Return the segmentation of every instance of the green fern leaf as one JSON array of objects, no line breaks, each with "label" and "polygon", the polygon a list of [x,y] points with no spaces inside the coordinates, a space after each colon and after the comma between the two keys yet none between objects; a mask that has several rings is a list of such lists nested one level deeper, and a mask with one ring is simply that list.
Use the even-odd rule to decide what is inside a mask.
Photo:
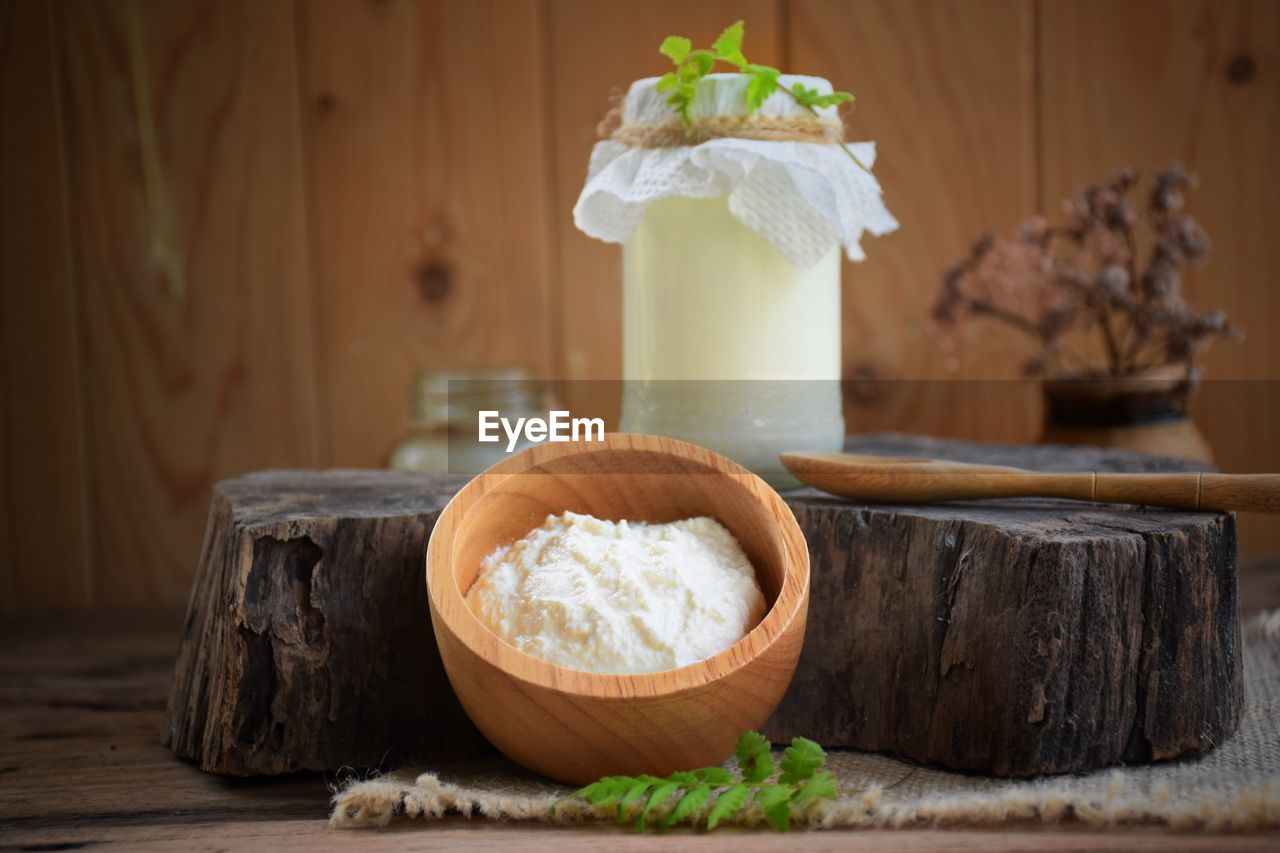
[{"label": "green fern leaf", "polygon": [[745,785],[736,785],[725,790],[718,796],[707,817],[707,830],[713,830],[723,820],[737,814],[750,797],[751,789]]},{"label": "green fern leaf", "polygon": [[710,796],[711,790],[708,785],[699,785],[688,790],[662,820],[660,824],[661,828],[665,829],[683,820],[703,805]]},{"label": "green fern leaf", "polygon": [[767,821],[774,830],[781,832],[788,828],[790,818],[791,788],[780,785],[775,785],[759,789],[756,793],[755,800],[759,803]]},{"label": "green fern leaf", "polygon": [[657,806],[667,801],[680,786],[678,782],[663,782],[653,789],[640,813],[636,816],[635,823],[636,829],[641,829],[645,826],[649,813]]}]

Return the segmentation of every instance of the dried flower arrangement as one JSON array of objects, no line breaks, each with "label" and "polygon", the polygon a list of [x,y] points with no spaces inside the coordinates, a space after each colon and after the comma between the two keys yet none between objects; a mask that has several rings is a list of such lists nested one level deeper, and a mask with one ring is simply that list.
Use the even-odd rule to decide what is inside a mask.
[{"label": "dried flower arrangement", "polygon": [[[1184,209],[1185,194],[1195,186],[1195,179],[1176,164],[1153,174],[1145,210],[1140,213],[1128,198],[1140,181],[1136,170],[1126,166],[1104,183],[1091,184],[1066,205],[1067,221],[1057,226],[1038,216],[1024,222],[1017,240],[998,240],[989,232],[973,243],[968,257],[946,269],[933,317],[947,326],[966,316],[990,317],[1031,335],[1041,348],[1023,367],[1028,376],[1126,377],[1167,365],[1185,366],[1187,379],[1195,377],[1196,358],[1214,338],[1240,336],[1221,311],[1198,312],[1179,295],[1183,269],[1203,263],[1209,248],[1208,236]],[[1070,331],[1097,329],[1105,349],[1104,366],[1072,349],[1065,338]],[[1139,239],[1151,241],[1146,269],[1139,270]],[[1010,305],[1020,297],[1033,304],[1023,309]]]}]

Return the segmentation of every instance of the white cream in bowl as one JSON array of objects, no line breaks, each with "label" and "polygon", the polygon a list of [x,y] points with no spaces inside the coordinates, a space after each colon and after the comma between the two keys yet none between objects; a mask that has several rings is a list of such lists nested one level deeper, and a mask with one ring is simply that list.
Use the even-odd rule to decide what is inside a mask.
[{"label": "white cream in bowl", "polygon": [[662,524],[602,520],[589,515],[568,512],[547,518],[544,524],[510,545],[500,547],[485,558],[466,599],[472,610],[496,635],[528,655],[569,668],[608,674],[643,673],[677,668],[712,657],[740,640],[762,620],[767,606],[753,568],[735,537],[713,518],[700,517]]}]

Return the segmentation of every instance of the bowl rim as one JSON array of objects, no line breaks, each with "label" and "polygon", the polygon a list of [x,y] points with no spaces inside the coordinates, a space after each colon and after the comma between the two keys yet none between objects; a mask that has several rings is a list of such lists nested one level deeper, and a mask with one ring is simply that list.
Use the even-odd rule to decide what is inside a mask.
[{"label": "bowl rim", "polygon": [[[447,631],[471,653],[516,681],[570,695],[603,698],[652,698],[705,687],[734,673],[763,655],[787,634],[797,618],[805,620],[810,580],[810,564],[807,544],[792,511],[773,488],[741,465],[704,447],[665,437],[634,433],[607,433],[602,441],[575,441],[538,444],[495,464],[469,481],[448,503],[437,520],[430,537],[425,557],[428,598],[435,632]],[[469,608],[457,583],[451,557],[454,536],[469,511],[483,496],[509,478],[556,458],[607,451],[653,452],[677,456],[704,464],[710,472],[735,482],[767,508],[780,525],[785,561],[783,577],[776,596],[761,622],[733,645],[709,658],[673,669],[644,673],[608,674],[570,668],[529,655],[499,637]]]}]

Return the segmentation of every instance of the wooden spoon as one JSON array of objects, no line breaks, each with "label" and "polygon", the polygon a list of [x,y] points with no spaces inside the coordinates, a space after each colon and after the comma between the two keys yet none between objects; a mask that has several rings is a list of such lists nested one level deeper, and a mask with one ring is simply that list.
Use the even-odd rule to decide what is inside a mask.
[{"label": "wooden spoon", "polygon": [[881,503],[916,503],[1010,497],[1047,497],[1149,505],[1199,511],[1238,511],[1280,513],[1280,474],[1223,474],[1208,472],[1160,473],[1068,472],[1041,472],[1002,466],[972,464],[922,458],[866,456],[845,453],[796,451],[781,453],[781,461],[796,478],[820,490],[851,499]]}]

